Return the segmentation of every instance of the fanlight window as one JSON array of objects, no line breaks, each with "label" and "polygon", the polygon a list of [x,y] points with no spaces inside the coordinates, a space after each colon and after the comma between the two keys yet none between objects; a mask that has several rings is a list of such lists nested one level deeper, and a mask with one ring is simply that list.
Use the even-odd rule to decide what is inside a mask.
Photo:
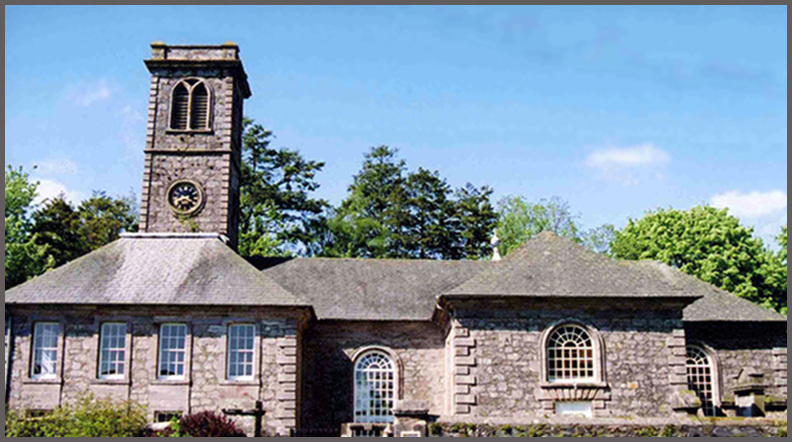
[{"label": "fanlight window", "polygon": [[355,422],[366,423],[389,423],[394,421],[393,410],[396,392],[396,373],[394,361],[385,353],[378,351],[372,351],[361,356],[355,366]]},{"label": "fanlight window", "polygon": [[203,81],[195,79],[189,79],[180,82],[174,87],[172,95],[171,114],[170,128],[176,130],[205,130],[209,129],[210,117],[210,95],[209,90]]},{"label": "fanlight window", "polygon": [[716,416],[716,412],[714,386],[714,373],[712,361],[707,353],[702,348],[695,346],[687,346],[687,376],[688,388],[697,394],[702,403],[704,414],[711,417]]},{"label": "fanlight window", "polygon": [[547,367],[548,381],[554,383],[588,381],[596,381],[595,358],[594,344],[591,336],[584,328],[576,325],[565,325],[554,330],[548,339],[547,358]]}]

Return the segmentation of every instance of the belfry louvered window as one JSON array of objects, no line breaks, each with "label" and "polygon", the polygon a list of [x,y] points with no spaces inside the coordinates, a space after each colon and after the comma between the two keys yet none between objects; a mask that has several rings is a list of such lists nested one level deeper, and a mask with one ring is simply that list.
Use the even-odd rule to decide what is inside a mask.
[{"label": "belfry louvered window", "polygon": [[705,416],[712,417],[716,416],[714,369],[711,359],[704,349],[700,347],[691,345],[687,347],[687,374],[688,388],[697,394],[701,401]]},{"label": "belfry louvered window", "polygon": [[565,382],[593,382],[597,380],[594,342],[589,332],[580,326],[571,324],[556,328],[549,337],[547,345],[547,369],[548,381],[552,383]]},{"label": "belfry louvered window", "polygon": [[390,423],[394,421],[393,410],[395,401],[397,380],[394,361],[386,354],[380,351],[372,351],[362,355],[355,365],[355,422],[362,423]]},{"label": "belfry louvered window", "polygon": [[208,130],[210,126],[210,109],[211,97],[209,89],[203,81],[196,79],[187,79],[180,82],[173,88],[171,106],[170,129],[177,130]]}]

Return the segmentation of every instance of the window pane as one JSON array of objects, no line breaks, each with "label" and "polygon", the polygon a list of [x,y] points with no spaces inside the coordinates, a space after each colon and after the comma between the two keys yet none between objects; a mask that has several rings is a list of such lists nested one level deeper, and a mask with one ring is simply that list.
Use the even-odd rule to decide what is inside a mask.
[{"label": "window pane", "polygon": [[185,324],[165,324],[161,326],[160,335],[160,377],[183,377],[184,371],[184,364],[186,349],[186,338],[187,328]]},{"label": "window pane", "polygon": [[124,373],[125,361],[126,332],[127,328],[126,324],[110,323],[102,325],[100,341],[101,342],[100,355],[100,364],[99,377],[122,377]]},{"label": "window pane", "polygon": [[253,379],[255,334],[255,326],[248,324],[239,324],[229,326],[228,339],[228,377],[231,379]]},{"label": "window pane", "polygon": [[32,376],[39,378],[54,378],[56,374],[59,328],[59,324],[55,323],[37,323],[34,327],[34,344],[33,353]]}]

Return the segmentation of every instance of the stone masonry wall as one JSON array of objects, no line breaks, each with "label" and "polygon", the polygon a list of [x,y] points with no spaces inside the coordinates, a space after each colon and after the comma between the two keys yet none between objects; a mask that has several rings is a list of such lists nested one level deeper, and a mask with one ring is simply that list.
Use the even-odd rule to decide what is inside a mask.
[{"label": "stone masonry wall", "polygon": [[340,429],[343,423],[353,422],[354,403],[353,382],[353,362],[351,358],[356,351],[369,346],[376,346],[395,351],[403,365],[402,394],[403,400],[425,402],[430,408],[430,414],[437,415],[443,414],[444,400],[445,337],[441,328],[431,323],[390,322],[320,322],[306,334],[304,357],[305,400],[303,427],[307,429]]},{"label": "stone masonry wall", "polygon": [[[674,348],[680,339],[684,340],[681,320],[671,313],[653,312],[634,312],[627,314],[610,311],[596,313],[581,311],[548,311],[524,311],[517,314],[492,312],[486,316],[481,312],[460,312],[454,321],[455,347],[455,416],[469,416],[474,421],[491,418],[529,418],[553,414],[555,400],[592,400],[596,417],[642,416],[669,416],[672,412],[668,407],[671,396],[684,381],[684,374],[679,376],[680,350]],[[541,378],[543,359],[541,340],[542,333],[555,322],[572,319],[598,331],[604,345],[606,388],[555,389],[543,387]]]},{"label": "stone masonry wall", "polygon": [[776,324],[745,324],[688,323],[686,326],[689,342],[700,343],[716,352],[721,370],[719,374],[723,388],[722,396],[732,396],[736,382],[736,378],[744,368],[752,368],[764,374],[764,379],[767,395],[787,399],[787,370],[786,362],[787,334],[786,323]]},{"label": "stone masonry wall", "polygon": [[[180,311],[173,309],[166,311],[129,311],[104,309],[99,311],[14,311],[14,353],[10,386],[10,406],[17,409],[45,410],[72,403],[86,393],[118,400],[131,400],[146,406],[152,420],[155,412],[178,412],[185,413],[232,408],[252,409],[256,400],[262,400],[266,411],[266,428],[270,434],[286,434],[297,425],[299,397],[298,360],[300,334],[305,325],[302,312],[275,312],[258,309],[250,311]],[[226,334],[228,325],[233,323],[254,323],[257,329],[256,379],[249,382],[226,381]],[[32,342],[31,335],[34,324],[41,321],[58,321],[61,325],[62,342],[58,355],[59,373],[54,381],[38,381],[30,378],[28,364]],[[121,321],[128,323],[128,349],[127,372],[123,381],[109,381],[97,379],[99,332],[102,322]],[[159,335],[159,324],[175,322],[188,325],[187,368],[190,375],[183,381],[160,381],[157,375]],[[235,418],[250,435],[253,428],[253,418]]]},{"label": "stone masonry wall", "polygon": [[[239,186],[238,182],[242,109],[243,100],[231,74],[220,69],[164,70],[153,73],[150,93],[141,212],[141,230],[151,232],[187,232],[195,230],[206,232],[216,232],[228,235],[233,246],[237,244]],[[171,94],[173,88],[181,79],[189,77],[202,78],[211,90],[210,115],[211,131],[173,131],[169,129]],[[176,216],[168,207],[166,192],[173,182],[181,178],[194,179],[205,189],[205,207],[189,222]]]}]

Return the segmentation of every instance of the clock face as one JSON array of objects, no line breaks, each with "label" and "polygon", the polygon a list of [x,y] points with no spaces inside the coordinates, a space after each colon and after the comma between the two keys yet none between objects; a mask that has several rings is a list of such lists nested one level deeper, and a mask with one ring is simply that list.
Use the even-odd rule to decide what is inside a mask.
[{"label": "clock face", "polygon": [[172,209],[183,214],[191,214],[196,212],[201,206],[203,202],[203,193],[196,183],[189,181],[180,181],[173,184],[170,188],[168,194],[168,202]]}]

